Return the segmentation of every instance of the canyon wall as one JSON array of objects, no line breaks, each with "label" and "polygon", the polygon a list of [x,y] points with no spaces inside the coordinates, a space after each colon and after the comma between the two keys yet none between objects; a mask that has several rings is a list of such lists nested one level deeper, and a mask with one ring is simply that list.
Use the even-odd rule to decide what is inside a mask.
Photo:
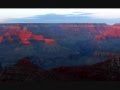
[{"label": "canyon wall", "polygon": [[13,36],[17,36],[19,38],[21,43],[25,45],[30,45],[30,40],[41,41],[45,42],[46,43],[53,43],[55,40],[51,38],[45,38],[43,35],[35,34],[28,29],[27,27],[23,27],[23,28],[17,25],[12,25],[14,26],[7,26],[6,25],[4,34],[0,35],[0,43],[4,42],[5,38],[6,39],[10,42],[12,42],[14,38],[11,37]]}]

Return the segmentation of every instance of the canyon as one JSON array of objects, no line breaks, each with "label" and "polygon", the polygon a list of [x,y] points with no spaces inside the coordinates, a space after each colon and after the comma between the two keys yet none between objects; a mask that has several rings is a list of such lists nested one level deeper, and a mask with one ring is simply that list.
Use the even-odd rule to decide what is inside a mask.
[{"label": "canyon", "polygon": [[98,63],[103,62],[108,59],[109,59],[115,55],[118,55],[115,57],[119,57],[120,51],[120,46],[119,48],[120,42],[120,24],[108,25],[104,23],[56,23],[49,24],[51,23],[18,23],[14,24],[10,23],[12,24],[0,24],[0,62],[2,63],[2,67],[10,66],[13,65],[19,60],[25,57],[30,57],[32,62],[45,69],[56,68],[62,66],[73,66],[90,65]]}]

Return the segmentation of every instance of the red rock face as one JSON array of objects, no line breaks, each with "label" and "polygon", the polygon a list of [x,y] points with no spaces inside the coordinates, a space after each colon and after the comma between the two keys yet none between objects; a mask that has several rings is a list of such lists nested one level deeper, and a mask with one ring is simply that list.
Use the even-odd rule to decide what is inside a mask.
[{"label": "red rock face", "polygon": [[2,43],[3,39],[2,35],[1,37],[0,35],[0,43]]},{"label": "red rock face", "polygon": [[110,28],[111,29],[106,30],[100,34],[95,37],[97,40],[102,40],[108,38],[120,38],[120,25],[119,27],[117,26],[118,27],[114,26]]},{"label": "red rock face", "polygon": [[45,43],[50,43],[48,44],[53,43],[56,41],[53,39],[45,39]]},{"label": "red rock face", "polygon": [[31,37],[35,40],[39,41],[44,40],[44,37],[41,35],[34,35]]},{"label": "red rock face", "polygon": [[30,42],[29,41],[32,35],[32,32],[25,30],[21,31],[20,30],[19,37],[20,39],[23,44],[30,44]]},{"label": "red rock face", "polygon": [[[43,36],[44,35],[41,35],[37,34],[39,35],[34,34],[29,30],[25,27],[24,26],[22,30],[18,25],[16,26],[8,26],[10,27],[6,28],[6,31],[4,35],[10,43],[11,41],[12,43],[13,39],[12,36],[16,36],[19,37],[21,43],[25,45],[30,45],[30,43],[31,45],[30,40],[43,41],[46,43],[52,43],[56,40],[52,39],[48,39]],[[0,36],[0,42],[1,44],[3,40],[4,42],[4,40],[3,36]]]}]

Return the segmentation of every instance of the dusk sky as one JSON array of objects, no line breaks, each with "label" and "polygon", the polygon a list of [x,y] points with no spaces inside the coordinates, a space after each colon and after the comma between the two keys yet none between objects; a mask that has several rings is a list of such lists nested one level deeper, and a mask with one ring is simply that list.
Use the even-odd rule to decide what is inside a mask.
[{"label": "dusk sky", "polygon": [[[109,24],[120,23],[120,9],[73,9],[75,8],[71,9],[56,9],[58,8],[54,9],[38,9],[40,8],[34,9],[19,9],[15,8],[17,9],[0,9],[0,23],[11,23],[13,22],[18,23],[22,21],[23,22],[29,22],[31,23],[36,21],[34,20],[37,20],[36,22],[40,23],[42,22],[40,18],[42,18],[44,16],[46,16],[47,14],[47,18],[45,17],[44,18],[46,20],[48,19],[49,22],[46,21],[46,23],[54,22],[54,21],[59,23],[63,22],[64,23],[65,18],[63,21],[62,18],[64,15],[66,19],[66,23],[67,21],[69,24],[69,19],[75,23],[76,22],[81,22],[79,23],[85,22],[85,23],[89,22],[94,23],[98,22],[99,24],[99,21],[105,23]],[[57,17],[56,16],[54,20],[54,16],[55,15],[60,15],[58,16],[62,15],[62,17],[61,18]],[[49,18],[49,14],[50,15],[53,15],[53,17],[51,16]],[[74,18],[75,18],[78,20],[74,20]],[[37,19],[40,19],[39,22]],[[40,17],[37,17],[35,16],[39,16]],[[70,17],[75,17],[73,18]],[[41,16],[43,16],[41,17],[40,16]]]}]

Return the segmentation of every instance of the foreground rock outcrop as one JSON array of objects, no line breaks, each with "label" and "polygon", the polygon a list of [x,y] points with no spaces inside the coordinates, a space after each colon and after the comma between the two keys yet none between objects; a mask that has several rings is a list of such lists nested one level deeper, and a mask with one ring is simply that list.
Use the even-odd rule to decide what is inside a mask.
[{"label": "foreground rock outcrop", "polygon": [[17,64],[12,67],[10,67],[5,69],[0,72],[0,81],[30,81],[32,80],[35,81],[33,80],[37,81],[45,79],[47,79],[45,80],[49,79],[47,72],[37,67],[36,65],[32,64],[32,63],[29,58],[25,57],[26,58],[21,59]]},{"label": "foreground rock outcrop", "polygon": [[13,67],[4,69],[3,68],[0,72],[0,80],[1,82],[14,81],[32,81],[49,80],[68,80],[83,81],[87,80],[98,81],[119,81],[120,79],[120,61],[120,57],[119,60],[114,58],[112,59],[110,59],[104,62],[92,65],[79,66],[71,67],[63,66],[61,67],[48,70],[40,69],[42,68],[35,66],[37,65],[32,64],[31,60],[27,57],[26,57],[22,59]]}]

